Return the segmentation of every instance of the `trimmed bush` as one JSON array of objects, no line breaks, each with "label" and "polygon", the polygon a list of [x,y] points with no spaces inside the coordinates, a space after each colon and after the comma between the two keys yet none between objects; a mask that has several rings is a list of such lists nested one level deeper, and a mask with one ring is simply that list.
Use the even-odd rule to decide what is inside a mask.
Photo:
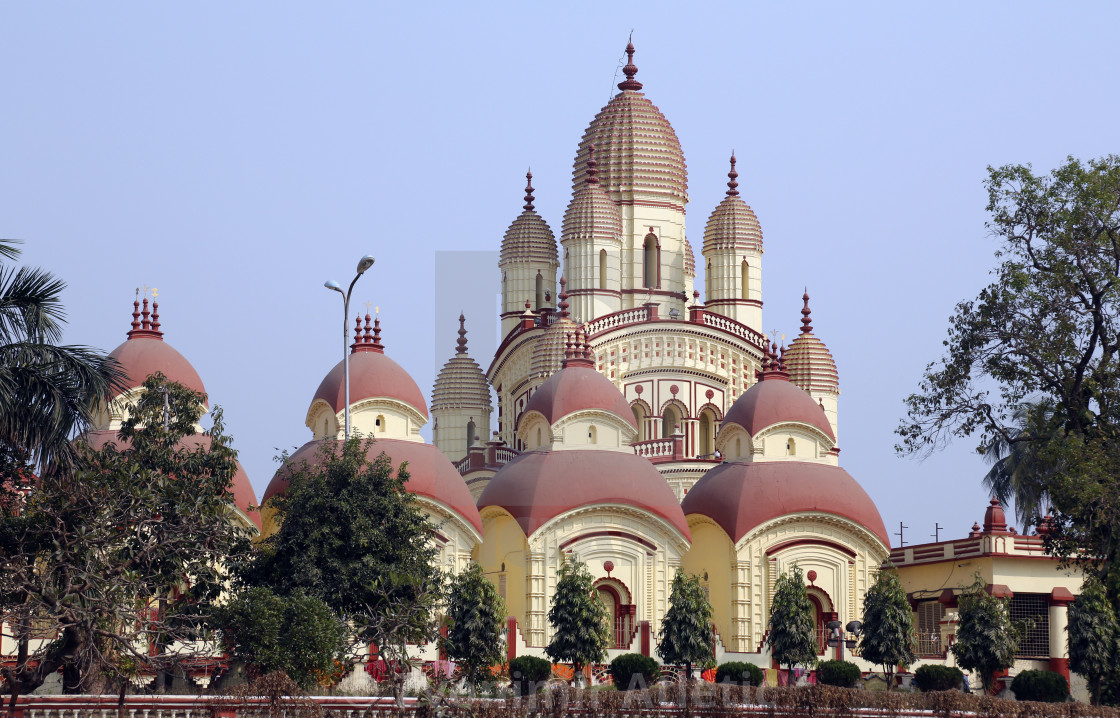
[{"label": "trimmed bush", "polygon": [[956,667],[941,665],[931,664],[921,666],[915,671],[913,683],[921,692],[955,690],[963,688],[963,673]]},{"label": "trimmed bush", "polygon": [[660,669],[658,663],[651,657],[633,653],[629,653],[618,656],[610,662],[610,672],[615,688],[619,690],[644,689],[652,685],[657,679]]},{"label": "trimmed bush", "polygon": [[552,665],[548,660],[532,656],[519,656],[509,661],[509,673],[512,683],[517,689],[520,696],[527,696],[535,692],[537,688],[551,677]]},{"label": "trimmed bush", "polygon": [[754,664],[743,662],[728,662],[718,666],[715,678],[717,684],[729,683],[739,685],[761,686],[764,678],[763,670]]},{"label": "trimmed bush", "polygon": [[1018,674],[1013,680],[1010,686],[1017,700],[1056,703],[1065,701],[1069,695],[1069,687],[1065,677],[1058,673],[1044,670],[1025,670]]},{"label": "trimmed bush", "polygon": [[858,665],[847,661],[835,660],[827,660],[819,663],[817,667],[817,680],[819,684],[848,688],[854,687],[862,675]]}]

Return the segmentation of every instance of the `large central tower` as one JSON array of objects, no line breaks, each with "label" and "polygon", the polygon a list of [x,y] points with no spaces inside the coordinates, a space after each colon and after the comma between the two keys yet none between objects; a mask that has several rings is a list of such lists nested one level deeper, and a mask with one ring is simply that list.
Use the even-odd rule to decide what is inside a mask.
[{"label": "large central tower", "polygon": [[[565,223],[562,241],[574,319],[583,323],[613,311],[640,306],[651,301],[661,304],[661,312],[684,311],[686,299],[691,295],[695,273],[685,233],[685,207],[688,201],[686,164],[678,137],[663,113],[641,92],[643,84],[635,79],[638,69],[633,62],[634,46],[627,45],[628,64],[623,69],[626,79],[617,86],[621,90],[593,119],[581,139],[574,162],[573,192],[578,195],[590,181],[596,182],[619,209],[622,227],[616,250],[604,242],[593,259],[573,256],[577,251],[585,255],[577,232]],[[585,301],[586,296],[596,296],[596,301]]]}]

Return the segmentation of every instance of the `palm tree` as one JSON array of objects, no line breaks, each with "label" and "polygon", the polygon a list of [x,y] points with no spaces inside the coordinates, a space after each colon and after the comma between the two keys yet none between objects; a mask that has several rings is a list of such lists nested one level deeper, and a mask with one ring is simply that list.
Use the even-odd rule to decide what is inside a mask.
[{"label": "palm tree", "polygon": [[[123,389],[125,378],[116,361],[89,347],[58,345],[66,315],[59,299],[66,283],[41,269],[0,264],[0,451],[11,460],[28,463],[41,472],[68,467],[76,456],[69,440],[87,428],[99,403],[108,400],[114,390]],[[0,261],[19,259],[18,240],[0,239]]]},{"label": "palm tree", "polygon": [[1055,422],[1055,407],[1052,400],[1045,398],[1033,403],[1024,403],[1018,406],[1013,415],[1013,421],[1018,427],[1011,436],[998,435],[983,449],[983,455],[991,467],[983,479],[983,486],[1004,505],[1013,500],[1016,518],[1024,530],[1038,519],[1049,502],[1047,487],[1050,477],[1056,473],[1055,467],[1049,465],[1038,456],[1038,447],[1057,430]]}]

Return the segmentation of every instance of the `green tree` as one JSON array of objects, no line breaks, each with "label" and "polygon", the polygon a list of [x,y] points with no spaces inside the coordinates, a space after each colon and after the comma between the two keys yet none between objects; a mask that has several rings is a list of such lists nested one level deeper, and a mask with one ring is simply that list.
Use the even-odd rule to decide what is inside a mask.
[{"label": "green tree", "polygon": [[403,669],[394,673],[396,699],[401,702],[404,674],[413,667],[408,647],[437,639],[436,612],[442,593],[442,576],[435,562],[437,550],[429,539],[432,528],[415,497],[407,491],[408,467],[403,462],[395,473],[388,455],[378,452],[374,440],[355,437],[345,442],[321,441],[316,462],[286,462],[282,468],[290,482],[284,494],[271,500],[280,522],[279,530],[259,543],[256,555],[238,572],[243,585],[267,587],[279,596],[298,591],[322,600],[351,627],[353,641],[373,645],[380,658]]},{"label": "green tree", "polygon": [[991,687],[995,672],[1009,668],[1013,664],[1021,629],[1011,621],[1006,599],[995,598],[986,591],[986,582],[977,574],[974,582],[959,598],[959,622],[955,641],[951,648],[958,665],[966,669],[978,672],[985,692]]},{"label": "green tree", "polygon": [[[978,437],[980,451],[1003,443],[1005,451],[1029,443],[1033,472],[1043,481],[1037,493],[1048,496],[1055,512],[1055,528],[1048,538],[1048,549],[1059,556],[1088,560],[1087,568],[1109,575],[1120,551],[1120,501],[1120,335],[1120,156],[1112,155],[1084,163],[1072,157],[1048,175],[1036,175],[1028,164],[988,168],[988,227],[999,242],[993,280],[975,299],[959,303],[950,321],[945,356],[927,367],[918,391],[906,400],[908,415],[899,428],[900,452],[925,454],[953,438]],[[1024,424],[1015,420],[1028,402],[1052,407],[1052,415],[1040,411]]]},{"label": "green tree", "polygon": [[228,580],[224,567],[248,550],[248,528],[239,522],[229,493],[237,463],[218,408],[214,410],[212,427],[201,435],[193,434],[204,410],[204,396],[156,375],[149,378],[117,441],[97,450],[83,443],[78,450],[74,471],[48,473],[37,483],[18,511],[0,513],[0,595],[5,613],[21,617],[15,624],[25,628],[31,620],[58,636],[30,651],[27,631],[17,629],[17,659],[0,669],[13,700],[41,685],[46,677],[62,668],[66,691],[86,691],[115,683],[122,694],[134,675],[164,670],[209,649],[205,644],[214,607]]},{"label": "green tree", "polygon": [[448,584],[446,600],[448,625],[446,637],[440,641],[449,658],[461,665],[467,680],[477,692],[483,682],[491,677],[490,667],[504,663],[505,647],[502,634],[506,615],[504,604],[495,587],[484,575],[480,566],[472,563],[469,568],[452,577]]},{"label": "green tree", "polygon": [[686,669],[686,680],[692,680],[692,664],[704,665],[714,661],[714,632],[712,626],[712,607],[697,576],[689,575],[678,569],[672,584],[669,608],[663,620],[659,634],[658,654],[664,662],[673,665],[684,665]]},{"label": "green tree", "polygon": [[861,657],[871,663],[883,666],[889,688],[893,683],[893,675],[898,665],[908,666],[916,661],[911,648],[913,637],[912,614],[905,592],[892,566],[878,572],[875,582],[866,593],[859,646]]},{"label": "green tree", "polygon": [[[114,389],[123,389],[124,377],[116,361],[89,347],[59,345],[65,317],[60,297],[66,283],[39,268],[0,265],[0,450],[9,458],[3,464],[30,463],[40,474],[72,466],[76,450],[70,439],[88,427],[98,406],[109,398]],[[19,257],[18,241],[0,239],[0,260],[13,260]]]},{"label": "green tree", "polygon": [[772,656],[778,663],[787,665],[791,686],[793,668],[797,665],[810,666],[816,664],[818,647],[816,636],[814,610],[810,602],[800,567],[794,564],[789,572],[778,576],[770,614],[767,642]]},{"label": "green tree", "polygon": [[334,675],[344,666],[348,645],[346,628],[330,608],[319,599],[297,592],[284,596],[278,596],[266,588],[259,587],[245,590],[216,612],[215,622],[221,631],[222,644],[233,659],[245,662],[256,676],[281,670],[306,691]]},{"label": "green tree", "polygon": [[584,563],[567,561],[559,569],[557,584],[548,615],[548,619],[553,629],[553,635],[546,649],[546,653],[552,661],[572,663],[574,671],[574,682],[579,683],[583,667],[604,660],[610,641],[609,617],[605,606],[594,594],[592,577]]},{"label": "green tree", "polygon": [[1115,672],[1116,659],[1120,652],[1120,625],[1112,605],[1106,595],[1103,585],[1096,577],[1090,576],[1085,582],[1079,595],[1070,606],[1067,627],[1071,670],[1085,677],[1089,687],[1092,703],[1099,704],[1106,679]]}]

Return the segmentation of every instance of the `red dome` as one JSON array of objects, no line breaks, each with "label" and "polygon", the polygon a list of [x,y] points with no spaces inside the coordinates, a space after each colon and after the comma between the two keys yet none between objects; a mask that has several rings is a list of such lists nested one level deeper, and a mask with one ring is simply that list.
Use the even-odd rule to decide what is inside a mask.
[{"label": "red dome", "polygon": [[879,538],[885,547],[890,548],[889,539],[881,517],[874,503],[861,486],[844,469],[830,465],[789,461],[724,463],[710,470],[693,486],[681,503],[685,515],[698,514],[709,517],[722,527],[735,543],[758,525],[784,515],[810,511],[832,514],[846,518],[862,526]]},{"label": "red dome", "polygon": [[159,371],[170,380],[181,384],[197,392],[205,393],[205,388],[199,375],[187,359],[169,344],[156,336],[136,336],[127,340],[111,352],[110,356],[118,361],[128,378],[126,383],[130,389],[141,387],[148,377]]},{"label": "red dome", "polygon": [[773,375],[755,384],[738,398],[723,420],[723,427],[733,423],[740,425],[752,436],[772,425],[787,422],[808,424],[819,429],[835,442],[835,436],[823,409],[809,394],[783,377]]},{"label": "red dome", "polygon": [[632,411],[622,394],[611,381],[590,366],[569,366],[554,374],[537,389],[524,409],[524,413],[536,411],[542,414],[550,425],[575,412],[587,410],[601,410],[615,415],[637,430],[637,424]]},{"label": "red dome", "polygon": [[[252,522],[260,530],[262,525],[255,494],[248,476],[241,464],[237,461],[235,474],[232,480],[231,491],[235,504]],[[110,443],[114,443],[123,451],[130,443],[120,438],[116,430],[87,431],[82,437],[93,449],[100,449]],[[183,438],[176,447],[192,450],[208,447],[211,441],[210,437],[199,434]]]},{"label": "red dome", "polygon": [[649,461],[632,453],[600,450],[565,450],[552,452],[529,452],[504,465],[493,477],[479,498],[478,508],[499,507],[510,513],[518,522],[527,537],[553,518],[575,508],[598,504],[620,504],[634,507],[659,516],[673,526],[687,539],[691,538],[684,515],[671,488]]},{"label": "red dome", "polygon": [[[424,443],[390,439],[377,439],[366,454],[373,461],[383,452],[389,457],[395,472],[403,462],[407,462],[410,476],[406,484],[407,491],[428,498],[450,509],[481,533],[482,523],[473,499],[462,477],[442,452],[434,446]],[[319,448],[322,440],[308,442],[289,457],[289,464],[306,461],[310,466],[320,462]],[[266,490],[262,503],[285,491],[289,482],[286,464],[277,471]],[[336,448],[343,442],[334,440],[326,440],[333,442]]]},{"label": "red dome", "polygon": [[[375,398],[386,398],[398,400],[414,408],[426,418],[428,414],[426,403],[418,385],[402,367],[380,351],[358,351],[350,354],[350,401],[352,405],[363,400]],[[312,401],[323,398],[336,413],[344,410],[345,399],[344,376],[344,362],[339,362],[322,381]]]}]

